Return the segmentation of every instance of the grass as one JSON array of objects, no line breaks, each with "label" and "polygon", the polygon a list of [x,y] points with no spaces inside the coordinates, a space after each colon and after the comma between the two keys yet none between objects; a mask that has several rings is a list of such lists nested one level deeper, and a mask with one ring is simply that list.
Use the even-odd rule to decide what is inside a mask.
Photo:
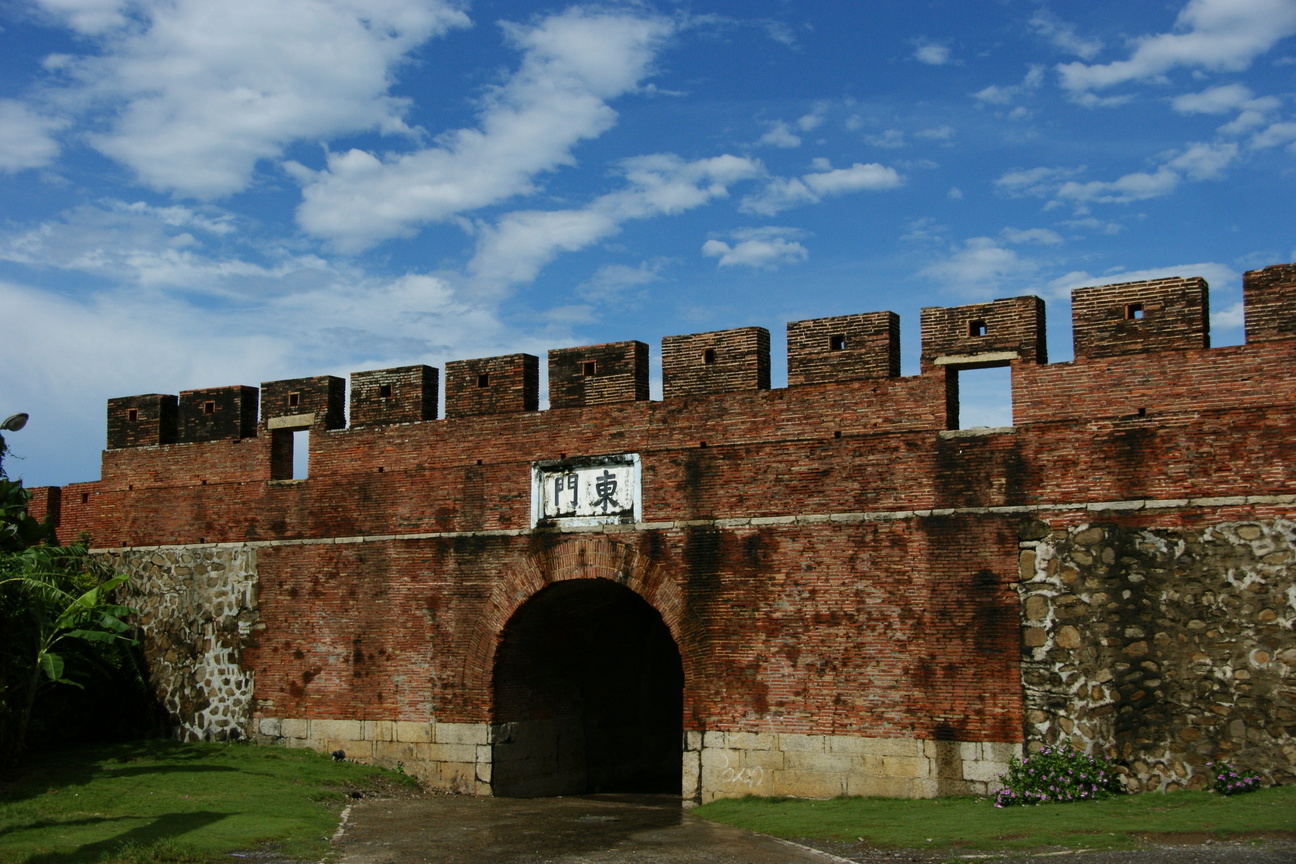
[{"label": "grass", "polygon": [[181,744],[162,740],[61,751],[32,757],[14,779],[0,783],[0,861],[4,864],[202,864],[231,861],[229,853],[275,843],[285,857],[318,860],[325,854],[350,789],[367,789],[382,784],[414,782],[370,766],[332,762],[328,757],[309,751],[236,744]]},{"label": "grass", "polygon": [[691,811],[708,819],[783,838],[856,842],[879,847],[940,849],[959,848],[1006,852],[1053,847],[1080,849],[1133,849],[1159,839],[1169,842],[1186,836],[1197,840],[1241,838],[1296,833],[1296,787],[1270,787],[1251,794],[1227,797],[1209,792],[1146,793],[1098,801],[994,809],[989,799],[964,797],[921,800],[847,798],[819,801],[798,799],[748,798],[719,800]]}]

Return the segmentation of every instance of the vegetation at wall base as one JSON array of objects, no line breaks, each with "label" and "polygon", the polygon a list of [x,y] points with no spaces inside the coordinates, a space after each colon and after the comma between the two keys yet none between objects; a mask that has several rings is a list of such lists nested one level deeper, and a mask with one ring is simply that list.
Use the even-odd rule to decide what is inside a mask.
[{"label": "vegetation at wall base", "polygon": [[1048,849],[1136,849],[1163,840],[1170,844],[1181,838],[1222,841],[1268,837],[1296,838],[1296,786],[1263,788],[1251,796],[1224,797],[1205,790],[1121,795],[1098,801],[995,809],[991,798],[953,797],[930,799],[840,798],[825,800],[750,797],[718,800],[692,810],[697,816],[786,839],[831,844],[831,851],[846,852],[852,843],[867,847],[945,850],[964,849],[991,852],[1018,852]]},{"label": "vegetation at wall base", "polygon": [[162,739],[36,754],[26,761],[20,776],[0,784],[0,864],[200,864],[229,860],[231,851],[255,851],[270,843],[286,858],[318,861],[324,854],[349,794],[368,794],[375,789],[418,790],[412,779],[371,766],[335,761],[312,751],[245,744],[179,743]]},{"label": "vegetation at wall base", "polygon": [[1010,760],[1008,772],[999,778],[1004,787],[995,793],[994,804],[997,808],[1028,804],[1063,803],[1106,799],[1123,792],[1120,775],[1113,765],[1101,755],[1092,756],[1081,753],[1067,745],[1046,746],[1024,759],[1014,757]]},{"label": "vegetation at wall base", "polygon": [[[0,632],[5,636],[0,642],[0,770],[17,763],[33,737],[66,741],[111,738],[121,731],[121,719],[152,700],[126,619],[133,610],[115,603],[114,592],[128,577],[111,573],[89,554],[88,541],[59,547],[51,524],[38,522],[26,512],[30,495],[19,482],[7,480],[0,465]],[[144,730],[147,708],[125,723],[136,734]],[[80,698],[72,697],[69,692],[83,691]]]},{"label": "vegetation at wall base", "polygon": [[1226,796],[1242,794],[1253,792],[1260,788],[1262,781],[1259,775],[1252,771],[1244,770],[1239,771],[1230,763],[1213,763],[1206,763],[1214,772],[1213,788],[1215,792]]}]

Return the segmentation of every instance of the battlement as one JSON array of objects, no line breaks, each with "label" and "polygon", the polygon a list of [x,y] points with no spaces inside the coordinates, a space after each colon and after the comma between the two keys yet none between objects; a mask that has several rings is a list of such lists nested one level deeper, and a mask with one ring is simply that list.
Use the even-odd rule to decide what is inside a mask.
[{"label": "battlement", "polygon": [[[261,387],[235,386],[186,391],[179,395],[149,394],[108,400],[108,450],[251,437],[261,432],[346,428],[347,386],[341,377],[321,376],[262,383]],[[1071,294],[1075,361],[1067,366],[1210,348],[1208,285],[1201,277],[1176,277],[1077,289]],[[954,307],[922,308],[920,377],[943,381],[945,406],[934,411],[946,427],[957,426],[958,370],[998,366],[1047,367],[1045,304],[1038,296],[1025,296]],[[885,311],[789,322],[787,336],[788,388],[900,379],[900,321],[896,313]],[[668,400],[770,390],[770,333],[762,327],[749,327],[662,338],[663,399]],[[649,348],[643,341],[629,341],[548,351],[549,407],[560,409],[649,401]],[[539,357],[520,353],[446,363],[445,372],[445,418],[452,419],[537,411],[539,407]],[[440,379],[437,368],[417,365],[350,375],[350,428],[436,421]],[[1296,338],[1296,264],[1283,264],[1244,274],[1247,344]],[[1031,406],[1045,398],[1038,392],[1023,395]]]}]

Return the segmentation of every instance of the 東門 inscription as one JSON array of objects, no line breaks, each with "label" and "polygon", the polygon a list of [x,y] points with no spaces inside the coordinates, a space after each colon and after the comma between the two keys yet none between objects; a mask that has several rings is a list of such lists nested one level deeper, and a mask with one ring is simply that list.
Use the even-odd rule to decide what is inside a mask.
[{"label": "\u6771\u9580 inscription", "polygon": [[533,524],[552,523],[568,525],[592,525],[610,522],[633,522],[641,519],[640,472],[638,454],[621,454],[617,455],[534,463],[532,472]]}]

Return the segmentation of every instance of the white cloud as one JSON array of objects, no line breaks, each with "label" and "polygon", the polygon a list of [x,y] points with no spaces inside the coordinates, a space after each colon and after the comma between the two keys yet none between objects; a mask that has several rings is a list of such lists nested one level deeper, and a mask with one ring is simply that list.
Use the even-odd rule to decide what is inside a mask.
[{"label": "white cloud", "polygon": [[616,304],[631,296],[637,296],[638,290],[650,284],[661,281],[658,264],[643,263],[636,267],[618,264],[608,265],[599,268],[592,278],[577,286],[576,291],[581,298],[593,303]]},{"label": "white cloud", "polygon": [[930,128],[921,130],[915,133],[916,138],[917,137],[935,141],[949,141],[953,136],[953,128],[947,125]]},{"label": "white cloud", "polygon": [[312,2],[308,0],[226,0],[217,11],[207,0],[138,0],[128,4],[58,2],[45,4],[88,37],[96,52],[59,61],[60,70],[75,83],[50,95],[64,110],[103,114],[107,129],[89,138],[100,151],[132,169],[142,182],[158,190],[208,199],[244,190],[258,161],[277,158],[288,143],[365,130],[404,131],[405,102],[387,96],[396,69],[409,51],[433,36],[469,22],[455,4],[441,0],[397,0]]},{"label": "white cloud", "polygon": [[995,180],[995,188],[1002,193],[1014,197],[1034,196],[1041,197],[1052,195],[1061,183],[1081,173],[1082,169],[1055,167],[1039,167],[1031,169],[1019,170],[1006,173]]},{"label": "white cloud", "polygon": [[818,171],[806,174],[799,178],[773,178],[762,191],[742,199],[739,209],[743,212],[771,215],[792,207],[818,202],[824,197],[863,191],[878,191],[896,188],[903,184],[903,178],[895,169],[875,163],[856,163],[849,168],[831,169],[820,161]]},{"label": "white cloud", "polygon": [[51,163],[58,155],[60,148],[52,133],[67,125],[64,121],[39,114],[23,103],[12,99],[0,99],[0,171],[11,172],[42,167]]},{"label": "white cloud", "polygon": [[705,256],[718,258],[718,267],[739,266],[773,270],[783,265],[796,263],[808,257],[808,251],[802,244],[791,239],[804,233],[796,229],[772,227],[734,231],[730,237],[736,241],[733,245],[718,239],[708,239],[701,249]]},{"label": "white cloud", "polygon": [[1224,178],[1224,170],[1237,158],[1238,146],[1231,142],[1216,143],[1192,143],[1181,153],[1175,156],[1166,163],[1167,167],[1180,172],[1193,180],[1215,180]]},{"label": "white cloud", "polygon": [[600,197],[581,209],[550,211],[525,211],[509,213],[492,226],[481,227],[475,253],[468,266],[476,290],[485,295],[531,279],[561,252],[579,250],[615,234],[624,221],[679,213],[727,196],[729,185],[758,176],[762,170],[758,163],[728,155],[687,163],[672,154],[659,154],[626,160],[623,164],[626,187]]},{"label": "white cloud", "polygon": [[1273,124],[1263,131],[1254,136],[1250,142],[1249,146],[1255,149],[1261,149],[1289,144],[1296,147],[1296,123],[1287,122]]},{"label": "white cloud", "polygon": [[1046,10],[1042,9],[1031,19],[1030,24],[1035,31],[1051,41],[1054,46],[1063,51],[1090,60],[1102,50],[1103,45],[1100,40],[1083,38],[1078,35],[1073,25],[1063,21]]},{"label": "white cloud", "polygon": [[924,64],[939,66],[950,64],[952,58],[951,51],[947,45],[933,42],[924,42],[916,47],[913,53],[913,58]]},{"label": "white cloud", "polygon": [[778,121],[759,140],[757,144],[789,149],[799,147],[802,142],[801,138],[792,132],[786,123]]},{"label": "white cloud", "polygon": [[1182,179],[1176,171],[1164,166],[1152,173],[1136,172],[1127,174],[1113,181],[1092,181],[1084,183],[1069,181],[1061,185],[1056,192],[1057,198],[1071,201],[1079,205],[1090,203],[1129,203],[1169,195],[1177,189]]},{"label": "white cloud", "polygon": [[649,71],[653,56],[674,27],[667,19],[571,9],[528,28],[509,26],[510,41],[525,53],[520,69],[484,101],[479,129],[462,129],[442,136],[436,146],[401,155],[382,157],[358,150],[329,155],[327,169],[316,173],[295,165],[294,172],[303,186],[303,201],[298,210],[298,221],[308,233],[331,240],[341,251],[360,251],[388,238],[411,235],[419,224],[446,219],[532,191],[537,175],[574,162],[571,150],[580,141],[598,136],[613,125],[617,114],[606,102],[633,89]]},{"label": "white cloud", "polygon": [[1037,264],[1021,258],[1013,250],[1005,248],[991,237],[977,237],[968,240],[943,260],[930,264],[918,271],[918,276],[940,283],[944,287],[963,294],[982,294],[999,288],[1008,282],[1028,276],[1037,270]]},{"label": "white cloud", "polygon": [[1253,91],[1239,83],[1213,87],[1200,92],[1183,94],[1174,98],[1171,103],[1174,110],[1182,114],[1226,114],[1244,108],[1254,97]]},{"label": "white cloud", "polygon": [[885,149],[900,149],[907,146],[903,131],[895,129],[889,129],[878,135],[870,135],[865,137],[866,142],[874,146]]},{"label": "white cloud", "polygon": [[1007,242],[1015,244],[1026,244],[1055,245],[1063,242],[1063,238],[1055,232],[1049,229],[1038,228],[1028,229],[1022,229],[1005,228],[999,234]]},{"label": "white cloud", "polygon": [[1179,67],[1216,71],[1238,71],[1246,68],[1254,58],[1268,51],[1280,40],[1296,33],[1296,4],[1288,0],[1189,0],[1176,19],[1174,32],[1138,38],[1129,59],[1101,65],[1087,65],[1078,61],[1057,66],[1063,87],[1079,100],[1092,103],[1096,100],[1091,91],[1105,89],[1122,83],[1153,79]]},{"label": "white cloud", "polygon": [[815,112],[804,115],[797,120],[797,125],[800,130],[804,132],[812,131],[822,125],[824,121],[824,113],[826,106],[816,106]]},{"label": "white cloud", "polygon": [[995,85],[990,85],[972,94],[974,99],[986,105],[1008,106],[1024,96],[1038,89],[1043,82],[1043,67],[1032,65],[1028,70],[1020,84],[1003,86]]}]

